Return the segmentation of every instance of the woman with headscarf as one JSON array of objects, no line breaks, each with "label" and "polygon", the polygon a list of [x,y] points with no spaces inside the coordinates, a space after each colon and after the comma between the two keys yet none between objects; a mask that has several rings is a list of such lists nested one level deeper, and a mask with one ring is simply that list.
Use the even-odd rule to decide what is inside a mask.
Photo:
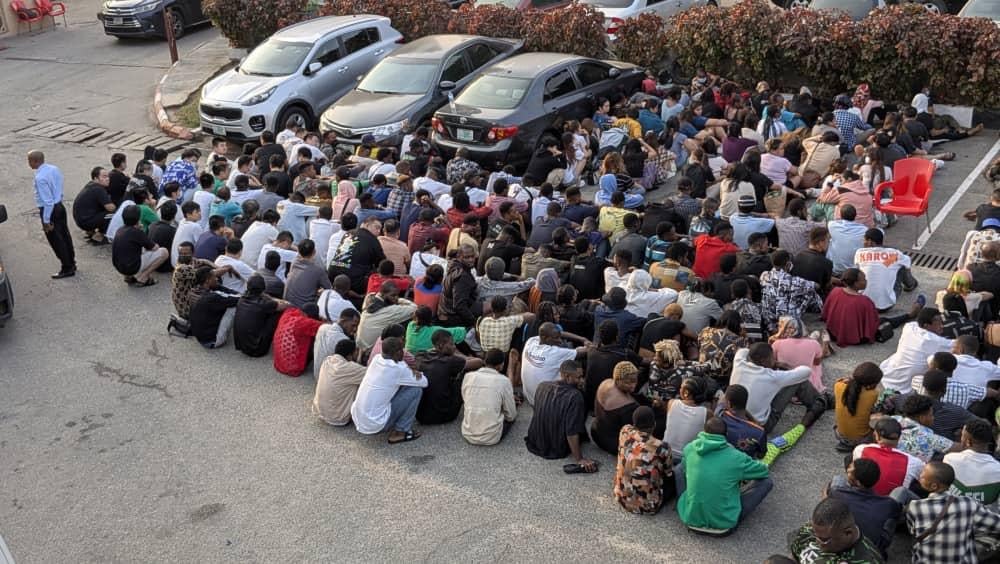
[{"label": "woman with headscarf", "polygon": [[626,196],[624,208],[633,209],[643,205],[645,190],[640,186],[636,186],[627,171],[621,154],[617,152],[611,152],[605,156],[601,164],[598,190],[595,195],[595,202],[600,206],[610,205],[612,194],[617,191],[625,192]]},{"label": "woman with headscarf", "polygon": [[356,196],[356,187],[353,181],[349,180],[340,180],[337,185],[337,195],[332,199],[331,206],[333,213],[333,219],[339,221],[344,214],[353,212],[360,207],[360,203]]},{"label": "woman with headscarf", "polygon": [[534,283],[529,292],[529,299],[528,304],[530,312],[537,313],[539,305],[543,302],[556,302],[560,283],[559,277],[555,269],[550,268],[546,268],[539,271]]},{"label": "woman with headscarf", "polygon": [[782,315],[779,319],[777,331],[769,339],[776,361],[791,366],[809,366],[813,370],[809,381],[818,392],[823,392],[825,388],[822,379],[822,368],[823,346],[817,339],[806,337],[804,324],[800,319]]},{"label": "woman with headscarf", "polygon": [[698,337],[699,351],[699,361],[709,368],[713,377],[722,385],[727,385],[732,371],[734,357],[737,349],[749,347],[749,341],[743,334],[741,315],[735,311],[727,309],[720,317],[714,326],[707,327],[701,331]]},{"label": "woman with headscarf", "polygon": [[651,289],[652,283],[652,276],[646,270],[635,270],[629,276],[625,286],[627,303],[626,310],[641,318],[645,318],[652,314],[662,315],[665,308],[672,303],[676,302],[678,294],[675,290],[669,288]]},{"label": "woman with headscarf", "polygon": [[975,292],[971,291],[973,279],[971,272],[965,268],[955,272],[952,276],[946,289],[937,292],[935,304],[942,313],[950,310],[945,306],[944,299],[947,294],[958,294],[964,301],[964,316],[979,321],[986,319],[992,319],[992,315],[983,316],[983,313],[990,313],[979,311],[983,304],[987,304],[994,298],[992,293],[983,291]]}]

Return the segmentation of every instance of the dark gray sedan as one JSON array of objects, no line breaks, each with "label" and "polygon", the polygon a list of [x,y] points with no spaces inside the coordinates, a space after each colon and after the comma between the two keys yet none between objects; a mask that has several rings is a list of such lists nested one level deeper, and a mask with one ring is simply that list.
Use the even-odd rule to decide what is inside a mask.
[{"label": "dark gray sedan", "polygon": [[542,136],[547,133],[559,138],[566,120],[580,120],[593,116],[597,99],[601,97],[611,98],[616,93],[631,93],[639,87],[644,73],[640,68],[628,63],[593,59],[574,55],[550,53],[529,53],[512,57],[486,69],[456,98],[454,104],[446,105],[434,114],[432,140],[438,151],[449,157],[462,146],[469,151],[470,158],[493,170],[509,163],[519,169],[526,165]]},{"label": "dark gray sedan", "polygon": [[448,101],[448,93],[456,94],[464,88],[480,70],[513,55],[523,44],[521,40],[488,38],[478,36],[453,34],[427,36],[405,45],[381,61],[365,75],[358,86],[324,112],[321,119],[321,129],[335,131],[342,143],[358,145],[365,134],[372,134],[379,145],[399,147],[406,129],[413,129],[429,121],[432,113]]}]

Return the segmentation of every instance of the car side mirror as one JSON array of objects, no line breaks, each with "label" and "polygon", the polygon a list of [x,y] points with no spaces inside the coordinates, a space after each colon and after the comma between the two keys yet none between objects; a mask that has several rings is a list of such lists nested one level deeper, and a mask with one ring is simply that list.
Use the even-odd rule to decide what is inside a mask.
[{"label": "car side mirror", "polygon": [[0,223],[3,223],[7,221],[8,217],[7,211],[5,206],[4,205],[0,205]]},{"label": "car side mirror", "polygon": [[319,71],[323,67],[322,63],[318,62],[313,62],[308,65],[305,75],[312,75]]},{"label": "car side mirror", "polygon": [[355,78],[356,82],[360,82],[364,77],[364,75],[357,75]]},{"label": "car side mirror", "polygon": [[610,78],[614,78],[619,77],[621,73],[620,69],[613,67],[609,69],[608,75]]},{"label": "car side mirror", "polygon": [[456,86],[456,82],[446,80],[439,83],[439,87],[443,92],[447,92],[453,90]]}]

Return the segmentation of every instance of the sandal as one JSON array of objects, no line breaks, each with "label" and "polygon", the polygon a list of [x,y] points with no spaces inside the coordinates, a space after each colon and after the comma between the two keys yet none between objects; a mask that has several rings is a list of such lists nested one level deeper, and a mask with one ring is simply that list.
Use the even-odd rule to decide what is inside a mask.
[{"label": "sandal", "polygon": [[405,433],[402,438],[394,440],[388,440],[388,444],[395,444],[412,441],[420,438],[421,434],[419,431],[412,431],[412,430]]},{"label": "sandal", "polygon": [[594,462],[593,466],[593,470],[588,470],[582,465],[575,463],[570,463],[563,466],[563,470],[566,474],[589,473],[596,473],[599,468],[598,462]]},{"label": "sandal", "polygon": [[155,279],[153,278],[148,278],[145,282],[141,282],[135,281],[135,285],[138,287],[147,287],[155,285],[157,283]]}]

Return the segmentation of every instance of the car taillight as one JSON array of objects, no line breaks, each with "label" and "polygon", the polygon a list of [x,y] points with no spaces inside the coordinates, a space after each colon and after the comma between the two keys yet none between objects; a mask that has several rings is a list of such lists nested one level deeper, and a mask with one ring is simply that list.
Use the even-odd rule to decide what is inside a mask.
[{"label": "car taillight", "polygon": [[401,44],[405,43],[405,40],[402,36],[395,41],[396,44]]},{"label": "car taillight", "polygon": [[606,34],[616,34],[620,26],[624,23],[623,19],[615,17],[611,17],[606,24],[607,26]]},{"label": "car taillight", "polygon": [[446,133],[446,129],[443,123],[440,119],[436,117],[432,117],[431,123],[434,130],[440,134],[445,135]]},{"label": "car taillight", "polygon": [[518,133],[518,126],[510,126],[508,127],[492,127],[489,131],[486,138],[489,142],[494,142],[513,137]]}]

